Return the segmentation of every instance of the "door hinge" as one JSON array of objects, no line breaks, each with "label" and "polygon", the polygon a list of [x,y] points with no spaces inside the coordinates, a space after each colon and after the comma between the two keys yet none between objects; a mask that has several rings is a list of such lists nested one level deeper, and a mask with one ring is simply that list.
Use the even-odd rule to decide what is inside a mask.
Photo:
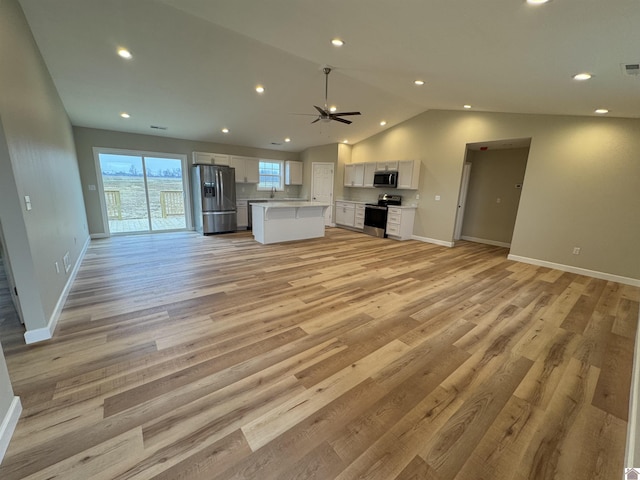
[{"label": "door hinge", "polygon": [[17,287],[14,287],[14,292],[17,297],[18,295]]}]

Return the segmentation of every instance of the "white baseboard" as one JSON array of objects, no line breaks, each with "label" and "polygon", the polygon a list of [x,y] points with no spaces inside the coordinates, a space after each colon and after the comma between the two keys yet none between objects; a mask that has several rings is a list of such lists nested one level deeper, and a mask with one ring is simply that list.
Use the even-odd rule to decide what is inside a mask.
[{"label": "white baseboard", "polygon": [[22,411],[22,407],[20,399],[18,396],[14,396],[7,413],[0,423],[0,463],[1,463],[6,452]]},{"label": "white baseboard", "polygon": [[640,464],[640,445],[637,441],[640,433],[640,347],[640,316],[639,314],[638,326],[636,333],[634,357],[633,364],[628,423],[627,441],[624,466],[628,468],[638,467]]},{"label": "white baseboard", "polygon": [[640,279],[636,279],[587,269],[561,264],[546,261],[532,258],[509,254],[507,259],[511,260],[534,265],[541,266],[577,274],[588,276],[604,280],[640,287]]},{"label": "white baseboard", "polygon": [[508,248],[512,247],[510,243],[502,242],[474,237],[465,236],[461,236],[462,241],[463,240],[479,243]]},{"label": "white baseboard", "polygon": [[91,237],[88,237],[68,278],[64,288],[48,321],[47,327],[36,329],[26,331],[24,335],[25,341],[28,344],[44,341],[52,338],[58,321],[67,298],[76,277],[85,254],[90,243]]},{"label": "white baseboard", "polygon": [[454,242],[446,241],[425,237],[414,235],[410,237],[415,240],[427,243],[430,243],[446,247],[450,247],[450,248],[454,246]]},{"label": "white baseboard", "polygon": [[91,234],[90,237],[92,239],[109,238],[110,236],[109,234],[105,233],[94,233],[96,234]]}]

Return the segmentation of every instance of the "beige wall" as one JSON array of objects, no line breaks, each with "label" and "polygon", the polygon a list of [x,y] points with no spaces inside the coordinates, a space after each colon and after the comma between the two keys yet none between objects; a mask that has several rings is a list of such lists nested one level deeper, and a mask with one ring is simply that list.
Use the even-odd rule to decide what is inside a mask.
[{"label": "beige wall", "polygon": [[[76,264],[88,237],[85,212],[80,185],[78,168],[70,123],[17,0],[3,0],[0,4],[0,139],[0,216],[5,237],[7,254],[11,260],[26,327],[30,330],[46,328],[55,312],[71,273],[65,273],[62,263],[63,256],[69,251],[72,267]],[[31,198],[32,210],[28,211],[24,208],[24,198],[27,194]],[[55,262],[60,265],[60,272],[56,273]]]},{"label": "beige wall", "polygon": [[519,148],[517,149],[508,149],[479,151],[471,150],[467,152],[467,161],[472,164],[465,206],[462,236],[478,240],[507,244],[511,243],[519,203],[522,189],[515,186],[523,184],[529,148]]},{"label": "beige wall", "polygon": [[[414,228],[414,235],[452,242],[461,175],[467,143],[526,138],[532,139],[523,189],[511,247],[512,254],[524,257],[636,279],[640,279],[640,202],[639,190],[640,180],[640,120],[597,117],[580,117],[445,111],[426,112],[353,146],[352,161],[357,162],[397,159],[414,159],[422,162],[420,180],[418,208]],[[581,255],[571,255],[574,245],[582,248]],[[435,195],[441,195],[441,201],[435,201]]]},{"label": "beige wall", "polygon": [[[197,151],[237,155],[279,160],[298,160],[300,155],[296,152],[286,152],[206,142],[197,142],[188,140],[157,136],[135,134],[80,127],[73,128],[87,215],[89,230],[90,234],[105,234],[98,190],[88,190],[88,185],[97,185],[97,175],[92,147],[97,147],[187,155],[190,163],[192,151]],[[239,190],[236,195],[240,198],[252,198],[265,195],[256,191],[254,186],[243,185],[244,191]],[[286,192],[280,192],[277,196],[293,196],[297,197],[300,193],[300,187],[290,186]]]}]

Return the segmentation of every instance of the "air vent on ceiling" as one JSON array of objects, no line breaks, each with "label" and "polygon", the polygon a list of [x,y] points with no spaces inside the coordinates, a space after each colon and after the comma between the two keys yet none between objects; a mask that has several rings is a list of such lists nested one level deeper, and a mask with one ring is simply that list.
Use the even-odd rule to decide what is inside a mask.
[{"label": "air vent on ceiling", "polygon": [[160,126],[154,125],[150,125],[150,128],[160,130],[167,130],[167,127]]},{"label": "air vent on ceiling", "polygon": [[621,65],[623,73],[627,75],[633,76],[637,76],[640,75],[640,63],[631,63],[629,64],[623,64]]}]

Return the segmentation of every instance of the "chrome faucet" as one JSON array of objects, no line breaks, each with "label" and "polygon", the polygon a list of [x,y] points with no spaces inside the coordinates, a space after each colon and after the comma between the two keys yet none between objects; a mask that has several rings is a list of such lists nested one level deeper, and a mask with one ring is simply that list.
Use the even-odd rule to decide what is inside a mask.
[{"label": "chrome faucet", "polygon": [[275,197],[275,193],[276,191],[275,186],[272,186],[270,196],[270,198],[274,198]]}]

